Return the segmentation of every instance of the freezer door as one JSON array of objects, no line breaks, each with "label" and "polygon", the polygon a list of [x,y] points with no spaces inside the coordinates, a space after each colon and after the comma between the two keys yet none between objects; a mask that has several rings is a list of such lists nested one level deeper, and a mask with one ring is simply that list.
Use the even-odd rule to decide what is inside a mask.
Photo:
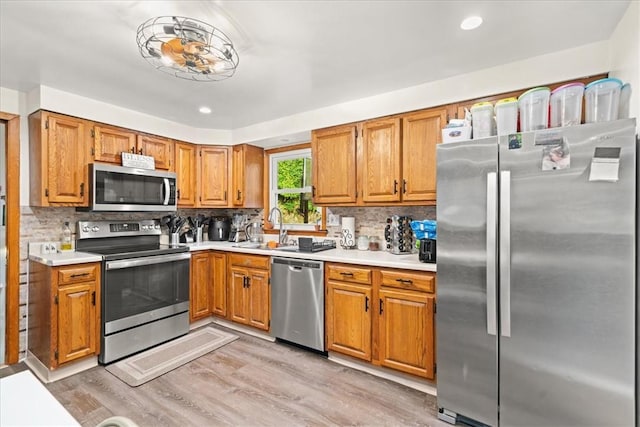
[{"label": "freezer door", "polygon": [[490,425],[497,425],[498,405],[496,314],[495,307],[495,267],[496,263],[495,240],[497,202],[497,138],[488,138],[480,140],[439,145],[437,149],[437,212],[438,230],[436,339],[437,343],[437,377],[438,405],[441,412],[457,414]]},{"label": "freezer door", "polygon": [[[501,328],[500,345],[500,426],[635,426],[635,307],[636,295],[635,268],[636,162],[635,119],[522,134],[520,149],[517,142],[502,136],[500,143],[501,192],[500,279]],[[619,177],[617,181],[592,179],[597,168],[592,163],[596,150],[604,157],[614,154],[620,148]],[[553,170],[545,156],[551,146],[564,145],[569,152],[569,159]]]}]

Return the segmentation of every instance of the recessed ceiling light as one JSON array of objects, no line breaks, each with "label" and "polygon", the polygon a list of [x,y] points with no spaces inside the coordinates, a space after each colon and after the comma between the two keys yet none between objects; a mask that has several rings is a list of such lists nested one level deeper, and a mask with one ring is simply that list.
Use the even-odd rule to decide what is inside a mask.
[{"label": "recessed ceiling light", "polygon": [[464,19],[460,25],[460,28],[464,30],[470,30],[474,29],[478,27],[482,24],[483,20],[481,17],[477,16],[472,16]]},{"label": "recessed ceiling light", "polygon": [[203,114],[210,114],[212,112],[211,108],[204,106],[199,108],[199,112]]}]

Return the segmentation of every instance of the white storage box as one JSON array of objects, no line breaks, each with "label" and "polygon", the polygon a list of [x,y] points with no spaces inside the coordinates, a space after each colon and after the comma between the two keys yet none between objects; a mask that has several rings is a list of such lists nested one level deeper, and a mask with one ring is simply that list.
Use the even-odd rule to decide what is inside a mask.
[{"label": "white storage box", "polygon": [[492,104],[488,102],[481,102],[473,105],[470,110],[472,118],[473,139],[484,138],[495,135],[494,116],[494,109]]},{"label": "white storage box", "polygon": [[495,108],[497,127],[497,135],[507,135],[517,133],[518,109],[518,99],[511,97],[513,98],[507,98],[500,100],[495,104]]},{"label": "white storage box", "polygon": [[442,129],[442,142],[445,143],[460,141],[468,140],[471,136],[472,126],[461,126],[459,127],[454,127]]}]

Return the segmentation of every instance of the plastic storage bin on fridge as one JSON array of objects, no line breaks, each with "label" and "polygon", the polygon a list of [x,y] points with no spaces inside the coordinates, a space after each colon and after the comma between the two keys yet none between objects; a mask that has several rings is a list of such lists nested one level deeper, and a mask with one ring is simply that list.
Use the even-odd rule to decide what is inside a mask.
[{"label": "plastic storage bin on fridge", "polygon": [[521,132],[526,132],[548,128],[548,120],[550,89],[547,87],[537,87],[524,92],[518,99],[520,118],[520,124]]},{"label": "plastic storage bin on fridge", "polygon": [[624,119],[629,118],[630,99],[631,93],[631,86],[629,83],[625,83],[621,88],[620,95],[618,117],[618,119]]},{"label": "plastic storage bin on fridge", "polygon": [[493,117],[494,113],[493,105],[488,102],[481,102],[473,105],[470,110],[472,118],[472,127],[473,139],[484,138],[494,135],[494,121]]},{"label": "plastic storage bin on fridge", "polygon": [[518,102],[516,98],[505,98],[496,102],[495,107],[497,130],[497,135],[505,135],[512,134],[517,132],[518,106]]},{"label": "plastic storage bin on fridge", "polygon": [[619,101],[622,83],[619,79],[613,78],[607,78],[595,81],[589,84],[585,88],[585,122],[589,123],[609,121],[618,119]]},{"label": "plastic storage bin on fridge", "polygon": [[584,84],[577,82],[567,84],[559,87],[551,92],[550,101],[550,119],[551,127],[561,127],[581,124],[582,112],[582,104],[584,89]]},{"label": "plastic storage bin on fridge", "polygon": [[468,140],[471,138],[471,134],[472,126],[459,126],[457,127],[450,127],[442,129],[442,142],[447,143]]}]

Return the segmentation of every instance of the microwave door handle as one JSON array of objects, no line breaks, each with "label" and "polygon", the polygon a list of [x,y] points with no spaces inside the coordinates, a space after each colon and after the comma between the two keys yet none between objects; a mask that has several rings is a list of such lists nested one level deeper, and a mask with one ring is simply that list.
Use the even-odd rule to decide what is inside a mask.
[{"label": "microwave door handle", "polygon": [[169,179],[164,177],[163,182],[164,196],[162,205],[168,205],[170,194],[170,186]]}]

